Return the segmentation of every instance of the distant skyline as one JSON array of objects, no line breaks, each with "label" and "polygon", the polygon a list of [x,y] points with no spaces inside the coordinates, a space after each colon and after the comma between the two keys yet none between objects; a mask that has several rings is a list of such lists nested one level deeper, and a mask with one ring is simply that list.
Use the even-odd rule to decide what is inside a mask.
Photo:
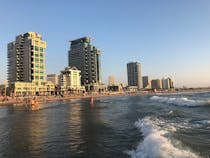
[{"label": "distant skyline", "polygon": [[22,0],[15,1],[9,0],[2,0],[0,3],[0,17],[1,21],[0,32],[0,83],[5,82],[7,71],[7,44],[15,40],[17,35],[31,31],[36,32],[42,35],[43,40],[47,42],[46,55],[46,74],[55,73],[57,74],[68,65],[68,52],[70,45],[70,40],[86,36],[91,36],[94,40],[91,42],[101,50],[102,70],[102,81],[107,83],[109,75],[114,75],[116,83],[127,83],[127,74],[126,63],[133,61],[137,61],[141,63],[142,67],[142,76],[147,75],[156,78],[171,77],[174,81],[176,86],[180,87],[185,86],[189,87],[210,86],[210,0],[154,0],[135,0],[131,1],[127,0],[122,1],[118,0],[113,1],[109,0],[105,1],[92,0],[88,1],[80,0],[75,1],[65,0],[43,0],[30,1]]}]

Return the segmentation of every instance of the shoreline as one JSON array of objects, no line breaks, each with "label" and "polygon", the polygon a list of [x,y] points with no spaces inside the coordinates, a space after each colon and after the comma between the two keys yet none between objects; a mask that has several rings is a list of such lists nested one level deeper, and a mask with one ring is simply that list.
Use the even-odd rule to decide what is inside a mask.
[{"label": "shoreline", "polygon": [[[40,102],[52,102],[68,100],[75,99],[86,99],[92,97],[90,96],[94,96],[94,98],[107,97],[123,96],[127,96],[146,95],[153,95],[176,94],[199,93],[206,93],[210,92],[210,91],[209,87],[208,89],[187,89],[183,90],[161,91],[155,91],[157,92],[150,91],[146,91],[128,92],[109,92],[107,93],[90,95],[91,94],[85,95],[64,95],[62,98],[59,94],[59,96],[36,96],[37,101]],[[16,104],[25,104],[28,100],[33,98],[32,96],[27,98],[22,97],[11,99],[13,98],[2,99],[0,102],[0,107],[7,106],[12,106]]]}]

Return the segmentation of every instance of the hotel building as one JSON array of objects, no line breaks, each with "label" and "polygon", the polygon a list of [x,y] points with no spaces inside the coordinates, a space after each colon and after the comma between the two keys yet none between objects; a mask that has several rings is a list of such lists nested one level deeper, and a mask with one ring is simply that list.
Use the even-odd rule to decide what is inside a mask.
[{"label": "hotel building", "polygon": [[8,44],[8,75],[9,87],[13,86],[13,91],[20,90],[19,92],[21,93],[21,87],[26,92],[32,95],[35,93],[37,93],[45,91],[45,54],[46,42],[42,40],[42,36],[40,34],[33,32],[26,32],[28,33],[17,35],[16,40]]},{"label": "hotel building", "polygon": [[137,86],[139,90],[140,89],[143,87],[142,82],[141,68],[141,64],[138,62],[131,62],[127,64],[127,72],[128,82],[128,86]]},{"label": "hotel building", "polygon": [[62,72],[61,70],[61,74],[59,76],[59,83],[61,90],[61,91],[76,90],[84,90],[84,89],[81,85],[81,71],[79,70],[75,67],[66,67]]},{"label": "hotel building", "polygon": [[100,57],[101,55],[101,51],[91,44],[91,38],[89,37],[84,37],[82,38],[76,39],[71,41],[70,49],[68,53],[68,58],[69,66],[71,67],[75,67],[79,70],[81,71],[81,84],[85,86],[96,85],[100,84],[101,82],[101,61]]}]

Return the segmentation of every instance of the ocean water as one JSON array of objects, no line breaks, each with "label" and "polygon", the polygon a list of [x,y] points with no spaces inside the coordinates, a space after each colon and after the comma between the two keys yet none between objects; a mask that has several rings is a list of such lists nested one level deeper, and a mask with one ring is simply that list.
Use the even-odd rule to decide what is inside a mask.
[{"label": "ocean water", "polygon": [[19,157],[23,158],[34,157],[48,157],[52,158],[65,157],[80,157],[91,158],[108,157],[121,158],[125,157],[140,158],[197,158],[201,157],[206,158],[210,157],[210,93],[190,93],[186,94],[147,95],[107,97],[95,98],[94,105],[90,104],[90,99],[76,99],[74,100],[43,103],[39,111],[28,111],[22,106],[0,107],[0,157]]}]

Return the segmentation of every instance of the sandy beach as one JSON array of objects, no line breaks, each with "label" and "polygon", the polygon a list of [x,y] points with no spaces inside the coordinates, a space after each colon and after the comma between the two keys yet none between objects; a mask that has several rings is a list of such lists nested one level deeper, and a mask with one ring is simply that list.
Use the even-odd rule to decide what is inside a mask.
[{"label": "sandy beach", "polygon": [[[89,98],[92,96],[95,98],[101,97],[114,96],[119,96],[138,95],[145,95],[149,94],[158,95],[166,94],[183,93],[194,93],[209,92],[210,90],[210,88],[198,88],[194,89],[183,89],[168,91],[155,91],[157,92],[150,91],[146,91],[128,92],[108,92],[99,94],[99,93],[81,95],[66,95],[60,96],[62,95],[54,96],[35,96],[38,102],[52,102],[65,100],[78,99],[82,99]],[[1,97],[0,100],[0,106],[11,106],[15,104],[20,104],[18,105],[24,104],[29,100],[35,97],[33,96],[30,96],[26,97],[18,97],[14,98],[8,97]]]}]

